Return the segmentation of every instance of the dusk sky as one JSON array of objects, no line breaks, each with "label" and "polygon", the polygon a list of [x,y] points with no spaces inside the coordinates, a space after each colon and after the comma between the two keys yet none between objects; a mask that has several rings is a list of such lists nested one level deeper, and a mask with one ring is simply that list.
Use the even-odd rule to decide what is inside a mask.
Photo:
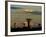
[{"label": "dusk sky", "polygon": [[22,8],[28,9],[32,9],[32,11],[37,11],[41,12],[42,8],[41,6],[36,6],[28,5],[30,6],[26,5],[12,5],[10,6],[16,8],[14,7]]}]

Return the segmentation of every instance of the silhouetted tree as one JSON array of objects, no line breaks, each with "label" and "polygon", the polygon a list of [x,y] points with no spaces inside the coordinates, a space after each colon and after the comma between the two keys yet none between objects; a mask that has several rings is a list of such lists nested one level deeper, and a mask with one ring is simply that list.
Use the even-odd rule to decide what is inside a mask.
[{"label": "silhouetted tree", "polygon": [[30,28],[30,21],[33,19],[28,19],[30,18],[26,19],[28,24],[28,28]]},{"label": "silhouetted tree", "polygon": [[16,24],[15,22],[14,25],[14,29],[16,25]]}]

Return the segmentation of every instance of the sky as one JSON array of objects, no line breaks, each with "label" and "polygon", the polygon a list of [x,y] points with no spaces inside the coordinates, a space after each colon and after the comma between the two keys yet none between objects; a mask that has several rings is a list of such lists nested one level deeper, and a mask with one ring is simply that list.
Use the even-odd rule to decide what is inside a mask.
[{"label": "sky", "polygon": [[42,8],[41,6],[37,6],[27,5],[11,5],[11,7],[18,8],[23,8],[28,9],[32,9],[32,11],[37,11],[41,12]]}]

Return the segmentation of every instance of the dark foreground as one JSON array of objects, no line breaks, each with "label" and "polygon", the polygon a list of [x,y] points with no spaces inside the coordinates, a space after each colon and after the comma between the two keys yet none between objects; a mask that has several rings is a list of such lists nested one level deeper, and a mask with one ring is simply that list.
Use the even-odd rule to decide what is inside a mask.
[{"label": "dark foreground", "polygon": [[25,27],[23,28],[11,28],[11,32],[15,32],[22,31],[37,31],[42,30],[42,27],[39,27],[35,28],[35,27],[31,29],[32,28]]}]

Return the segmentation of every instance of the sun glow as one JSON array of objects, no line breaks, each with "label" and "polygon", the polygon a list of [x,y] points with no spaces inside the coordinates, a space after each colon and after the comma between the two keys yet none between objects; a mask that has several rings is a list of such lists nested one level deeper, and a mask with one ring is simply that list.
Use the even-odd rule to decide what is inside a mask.
[{"label": "sun glow", "polygon": [[26,9],[23,11],[28,12],[32,12],[32,10],[30,9]]}]

